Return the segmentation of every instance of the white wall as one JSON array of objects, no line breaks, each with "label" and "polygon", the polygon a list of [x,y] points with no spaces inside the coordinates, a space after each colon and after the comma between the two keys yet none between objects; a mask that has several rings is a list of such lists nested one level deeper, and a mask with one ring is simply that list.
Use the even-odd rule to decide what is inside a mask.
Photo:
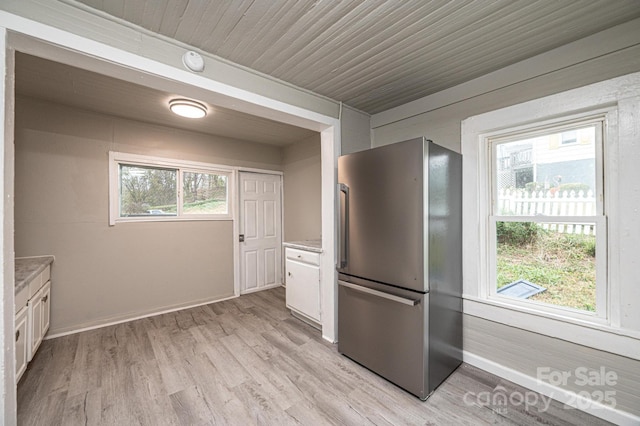
[{"label": "white wall", "polygon": [[126,223],[108,226],[108,152],[115,151],[210,163],[281,170],[281,149],[273,146],[211,136],[108,116],[25,97],[18,97],[16,105],[15,243],[17,256],[52,255],[56,257],[52,270],[51,335],[190,304],[221,299],[234,295],[232,221],[210,221],[143,223]]},{"label": "white wall", "polygon": [[[559,48],[477,79],[379,114],[372,116],[373,146],[379,146],[419,136],[425,136],[456,151],[461,151],[461,122],[468,117],[623,75],[640,70],[640,19]],[[610,353],[614,350],[593,349],[586,338],[579,344],[483,319],[482,309],[476,307],[473,312],[465,301],[464,309],[463,342],[466,361],[528,386],[537,386],[536,367],[548,367],[557,371],[574,371],[578,367],[603,368],[609,371],[615,371],[621,379],[614,388],[617,396],[617,409],[632,415],[628,417],[614,413],[610,410],[595,410],[592,414],[608,416],[616,421],[637,421],[640,414],[639,360]],[[640,239],[639,230],[625,226],[620,246],[613,247],[617,254],[626,259],[620,266],[626,280],[637,280],[637,266],[628,254],[637,252],[630,241]],[[628,312],[627,324],[640,310],[637,298],[625,296],[623,312]],[[637,200],[637,187],[621,176],[617,180],[624,185],[619,191]],[[640,145],[625,146],[626,152],[620,154],[620,158],[640,158]],[[637,348],[640,329],[625,329],[626,339]],[[554,390],[559,393],[585,391],[569,383]],[[640,205],[627,206],[626,210],[635,211],[640,210]],[[478,239],[474,234],[465,233],[465,238]],[[574,335],[586,335],[587,329]]]},{"label": "white wall", "polygon": [[[0,379],[2,383],[0,387],[0,423],[9,425],[16,423],[16,396],[15,387],[14,316],[14,285],[14,252],[13,229],[14,225],[13,210],[13,179],[2,179],[0,190],[3,201],[0,205],[0,216],[2,220],[2,227],[0,231],[2,238],[2,248],[0,264],[0,279],[3,285],[0,291],[0,347],[2,351],[0,358]],[[14,176],[14,148],[13,143],[5,143],[14,139],[14,116],[13,105],[14,101],[13,76],[11,71],[14,67],[14,56],[5,48],[8,36],[7,32],[4,28],[0,28],[0,134],[5,142],[0,151],[1,161],[5,176]]]}]

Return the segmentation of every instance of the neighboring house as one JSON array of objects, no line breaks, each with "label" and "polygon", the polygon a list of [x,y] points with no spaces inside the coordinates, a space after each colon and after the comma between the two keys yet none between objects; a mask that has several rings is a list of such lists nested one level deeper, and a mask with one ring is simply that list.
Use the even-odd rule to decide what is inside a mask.
[{"label": "neighboring house", "polygon": [[[591,190],[595,189],[594,173],[595,159],[595,133],[593,127],[575,130],[527,139],[508,144],[498,151],[498,188],[509,188],[544,191],[557,188],[564,184],[583,184]],[[535,182],[535,186],[527,185]]]}]

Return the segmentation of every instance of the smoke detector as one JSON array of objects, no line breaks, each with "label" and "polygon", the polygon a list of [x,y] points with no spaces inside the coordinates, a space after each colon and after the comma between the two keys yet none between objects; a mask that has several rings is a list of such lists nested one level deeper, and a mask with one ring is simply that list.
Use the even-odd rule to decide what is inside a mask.
[{"label": "smoke detector", "polygon": [[194,51],[188,51],[183,55],[182,60],[186,68],[194,72],[202,72],[204,69],[204,60],[201,55]]}]

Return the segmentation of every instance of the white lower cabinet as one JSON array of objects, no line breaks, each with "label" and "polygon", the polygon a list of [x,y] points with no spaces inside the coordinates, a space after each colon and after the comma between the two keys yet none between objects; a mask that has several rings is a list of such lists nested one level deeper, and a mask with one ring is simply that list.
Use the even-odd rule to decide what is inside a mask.
[{"label": "white lower cabinet", "polygon": [[44,337],[49,328],[50,322],[50,293],[51,289],[50,274],[50,266],[47,266],[42,272],[27,282],[15,296],[15,343],[16,365],[16,383],[19,381],[27,367],[28,363],[32,360]]},{"label": "white lower cabinet", "polygon": [[26,369],[28,361],[28,307],[24,306],[15,316],[15,343],[16,365],[16,382],[19,380]]},{"label": "white lower cabinet", "polygon": [[286,304],[289,309],[298,314],[317,323],[321,323],[320,282],[319,254],[296,249],[285,248],[286,262]]}]

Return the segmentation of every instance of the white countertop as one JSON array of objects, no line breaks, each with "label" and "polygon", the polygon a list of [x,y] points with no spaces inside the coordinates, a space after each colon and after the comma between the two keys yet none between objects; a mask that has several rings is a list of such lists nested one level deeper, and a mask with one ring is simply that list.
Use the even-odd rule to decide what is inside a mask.
[{"label": "white countertop", "polygon": [[315,239],[311,240],[291,241],[285,242],[282,244],[286,247],[320,253],[322,252],[322,241],[319,239]]},{"label": "white countertop", "polygon": [[18,258],[15,259],[15,292],[16,294],[30,282],[49,265],[54,261],[54,256],[36,256],[38,257]]}]

